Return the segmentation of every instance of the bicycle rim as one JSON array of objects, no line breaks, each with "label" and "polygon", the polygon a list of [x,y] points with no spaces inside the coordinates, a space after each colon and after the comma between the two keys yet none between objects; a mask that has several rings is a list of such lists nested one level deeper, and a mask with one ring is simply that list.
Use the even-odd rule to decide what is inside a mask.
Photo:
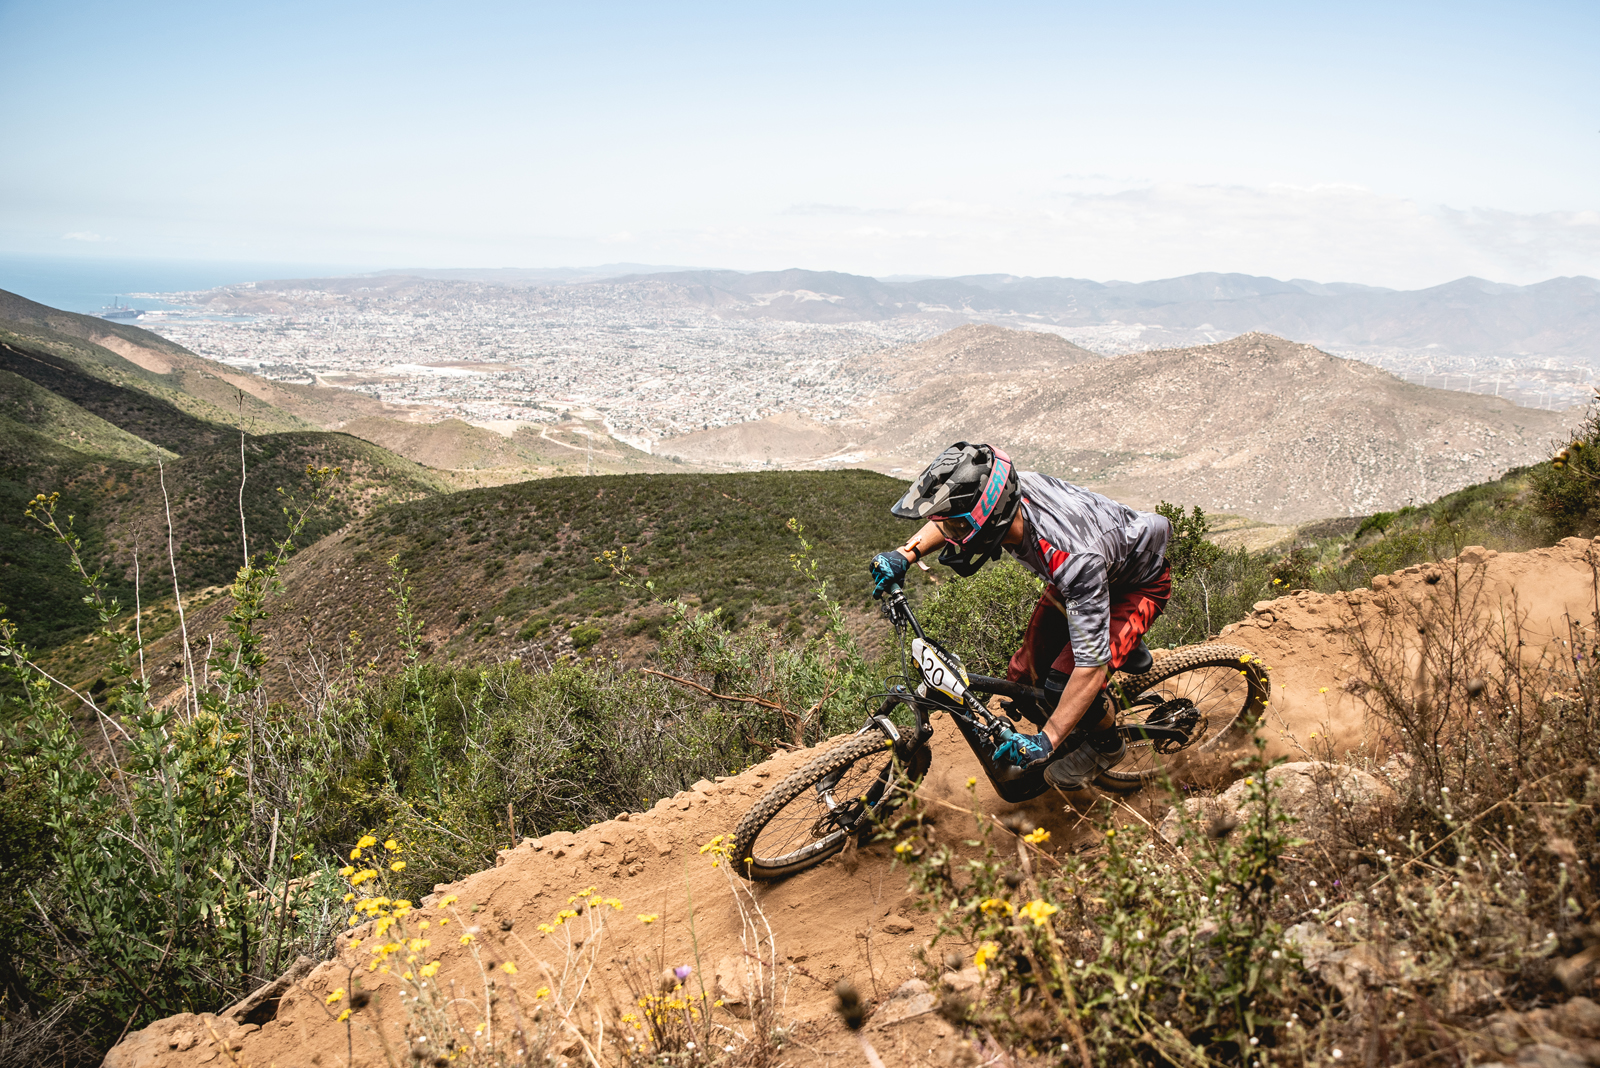
[{"label": "bicycle rim", "polygon": [[752,878],[774,878],[808,868],[842,849],[851,833],[856,831],[888,801],[895,802],[894,752],[882,735],[875,733],[856,736],[818,757],[778,784],[747,813],[735,833],[735,863]]},{"label": "bicycle rim", "polygon": [[[1149,673],[1126,681],[1124,693],[1137,695],[1117,719],[1128,741],[1126,755],[1116,767],[1101,773],[1096,782],[1108,789],[1135,789],[1163,777],[1179,778],[1206,761],[1200,758],[1229,749],[1249,735],[1265,708],[1270,686],[1265,671],[1250,651],[1236,646],[1205,645],[1183,650],[1162,659]],[[1189,745],[1171,752],[1161,741],[1131,736],[1129,729],[1148,722],[1153,725],[1192,722]]]}]

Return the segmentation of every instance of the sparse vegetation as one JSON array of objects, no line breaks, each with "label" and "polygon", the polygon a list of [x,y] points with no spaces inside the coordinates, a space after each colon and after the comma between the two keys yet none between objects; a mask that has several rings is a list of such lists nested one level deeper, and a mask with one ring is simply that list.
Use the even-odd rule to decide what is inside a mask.
[{"label": "sparse vegetation", "polygon": [[[1499,629],[1483,604],[1482,577],[1465,568],[1444,568],[1424,599],[1387,599],[1354,638],[1370,714],[1384,733],[1376,748],[1395,756],[1378,772],[1392,789],[1356,806],[1338,798],[1334,774],[1300,807],[1323,814],[1313,840],[1300,839],[1259,757],[1239,764],[1246,790],[1239,809],[1185,820],[1170,845],[1124,805],[1099,809],[1100,846],[1054,857],[1040,849],[1049,834],[1013,819],[994,821],[974,808],[986,848],[981,858],[963,860],[933,814],[904,809],[888,834],[940,929],[925,961],[947,1020],[995,1036],[1001,1047],[1062,1062],[1203,1065],[1484,1063],[1514,1057],[1529,1035],[1582,1043],[1592,1002],[1574,1001],[1568,1040],[1549,1037],[1570,998],[1594,992],[1600,910],[1591,868],[1600,850],[1596,748],[1600,727],[1599,618],[1577,622],[1536,661],[1517,628]],[[974,990],[958,974],[974,966],[984,982]],[[940,943],[971,947],[947,955]]]}]

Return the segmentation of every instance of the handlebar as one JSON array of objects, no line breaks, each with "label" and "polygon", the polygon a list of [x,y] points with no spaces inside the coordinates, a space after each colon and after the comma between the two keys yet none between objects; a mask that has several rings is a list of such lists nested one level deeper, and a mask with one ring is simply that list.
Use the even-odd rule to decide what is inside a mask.
[{"label": "handlebar", "polygon": [[[1018,682],[974,674],[968,677],[968,688],[976,692],[1000,695],[1004,697],[1028,699],[1038,702],[1047,701],[1045,690]],[[926,641],[927,637],[910,606],[904,590],[898,583],[887,588],[883,596],[883,612],[895,626],[909,625],[916,636]]]}]

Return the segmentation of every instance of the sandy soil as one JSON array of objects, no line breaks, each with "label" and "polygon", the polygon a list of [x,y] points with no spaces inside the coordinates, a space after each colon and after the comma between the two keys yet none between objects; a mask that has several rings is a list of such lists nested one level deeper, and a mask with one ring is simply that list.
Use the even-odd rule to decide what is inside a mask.
[{"label": "sandy soil", "polygon": [[[600,986],[619,989],[617,960],[659,953],[667,964],[693,966],[709,987],[739,959],[741,925],[726,872],[698,850],[714,836],[728,832],[759,795],[813,753],[785,753],[739,775],[661,800],[649,812],[624,815],[576,834],[558,833],[501,854],[498,865],[437,891],[459,895],[449,936],[433,940],[442,965],[438,979],[481,990],[478,966],[453,933],[462,925],[477,928],[477,949],[483,961],[519,961],[519,986],[536,986],[537,961],[561,961],[561,949],[536,930],[588,885],[624,904],[612,917],[598,975]],[[1600,543],[1570,538],[1553,548],[1513,555],[1469,548],[1456,560],[1379,577],[1370,588],[1332,596],[1304,593],[1260,604],[1250,618],[1224,630],[1225,641],[1254,649],[1272,667],[1273,697],[1263,728],[1272,754],[1300,754],[1332,736],[1335,754],[1376,744],[1358,690],[1363,667],[1346,634],[1354,624],[1369,641],[1383,639],[1382,622],[1460,589],[1460,601],[1481,620],[1520,620],[1529,639],[1524,657],[1541,656],[1540,639],[1560,641],[1569,619],[1589,620],[1596,608],[1593,558]],[[915,954],[933,932],[928,918],[915,910],[902,872],[882,845],[838,857],[792,879],[756,888],[754,898],[771,925],[784,968],[784,1018],[800,1024],[784,1061],[793,1064],[857,1064],[862,1053],[831,1015],[831,986],[846,976],[879,1005],[915,972]],[[347,1032],[323,1001],[358,969],[383,1012],[363,1008],[350,1035],[356,1065],[384,1065],[379,1029],[387,1031],[392,1047],[403,1048],[395,980],[366,971],[368,950],[345,948],[282,999],[275,1019],[258,1029],[224,1018],[172,1017],[131,1036],[106,1059],[110,1066],[343,1065]],[[1020,807],[996,800],[969,751],[949,724],[937,724],[932,767],[920,793],[933,804],[939,838],[955,841],[971,836],[973,799],[992,815],[1016,810],[1052,832],[1052,846],[1069,849],[1089,831],[1066,797],[1053,793]],[[931,1013],[889,1023],[880,1007],[873,1039],[890,1064],[945,1064],[956,1036]],[[206,1022],[238,1053],[225,1056],[208,1035]],[[1155,819],[1166,806],[1146,796],[1143,815]],[[438,922],[447,912],[429,907],[415,916]],[[639,923],[639,913],[660,915],[653,925]]]}]

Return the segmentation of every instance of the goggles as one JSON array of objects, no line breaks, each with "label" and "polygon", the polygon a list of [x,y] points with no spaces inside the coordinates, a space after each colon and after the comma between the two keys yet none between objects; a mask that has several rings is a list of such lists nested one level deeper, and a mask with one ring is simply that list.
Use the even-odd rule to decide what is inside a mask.
[{"label": "goggles", "polygon": [[989,479],[975,506],[969,512],[945,516],[929,516],[930,520],[936,524],[947,541],[963,546],[974,537],[992,514],[1000,500],[1011,473],[1011,463],[1006,453],[994,448],[994,461]]}]

